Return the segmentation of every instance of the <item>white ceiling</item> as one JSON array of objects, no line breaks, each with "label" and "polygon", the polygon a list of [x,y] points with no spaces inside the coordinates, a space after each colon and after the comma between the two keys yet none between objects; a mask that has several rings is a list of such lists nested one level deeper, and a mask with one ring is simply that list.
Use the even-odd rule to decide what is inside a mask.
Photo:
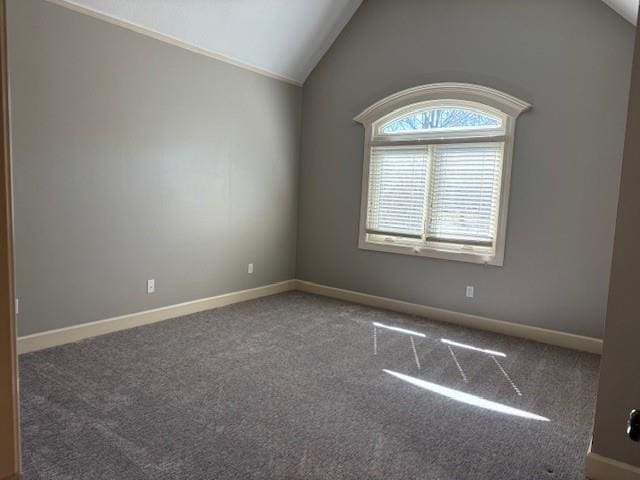
[{"label": "white ceiling", "polygon": [[[53,2],[198,52],[208,55],[296,84],[302,84],[364,0],[48,0]],[[607,4],[632,23],[636,24],[639,0],[603,0]]]},{"label": "white ceiling", "polygon": [[637,25],[637,18],[639,7],[639,0],[603,0],[607,4],[630,22]]},{"label": "white ceiling", "polygon": [[131,25],[140,32],[160,34],[155,36],[203,51],[276,77],[301,84],[316,65],[358,8],[363,0],[49,0],[55,3],[88,13],[95,12],[98,17],[126,26]]}]

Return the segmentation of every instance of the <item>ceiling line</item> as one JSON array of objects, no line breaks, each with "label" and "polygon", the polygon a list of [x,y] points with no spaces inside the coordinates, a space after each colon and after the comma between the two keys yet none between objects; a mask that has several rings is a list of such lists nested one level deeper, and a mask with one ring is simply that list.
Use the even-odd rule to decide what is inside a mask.
[{"label": "ceiling line", "polygon": [[69,0],[45,0],[48,2],[62,7],[132,31],[174,46],[220,61],[224,62],[249,71],[274,79],[300,87],[303,83],[293,79],[223,54],[218,53],[192,44],[149,28],[140,25],[84,6],[79,5]]},{"label": "ceiling line", "polygon": [[637,23],[638,5],[638,0],[603,0],[607,5],[624,18],[634,25],[638,24]]}]

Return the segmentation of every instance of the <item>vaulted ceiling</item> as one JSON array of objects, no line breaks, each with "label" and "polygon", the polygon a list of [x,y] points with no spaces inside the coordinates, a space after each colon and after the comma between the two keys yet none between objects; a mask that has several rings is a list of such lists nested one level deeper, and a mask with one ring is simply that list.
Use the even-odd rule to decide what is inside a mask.
[{"label": "vaulted ceiling", "polygon": [[191,46],[219,57],[301,85],[360,5],[362,0],[124,0],[49,0],[55,3],[88,13],[97,13],[100,18],[134,26],[136,30],[159,34],[166,39],[172,39],[183,46]]},{"label": "vaulted ceiling", "polygon": [[[109,0],[48,0],[55,3],[104,19],[193,50],[296,84],[302,84],[364,0]],[[637,23],[638,0],[603,0],[612,8],[632,23]]]},{"label": "vaulted ceiling", "polygon": [[633,24],[637,24],[637,18],[639,7],[639,0],[604,0],[608,5]]}]

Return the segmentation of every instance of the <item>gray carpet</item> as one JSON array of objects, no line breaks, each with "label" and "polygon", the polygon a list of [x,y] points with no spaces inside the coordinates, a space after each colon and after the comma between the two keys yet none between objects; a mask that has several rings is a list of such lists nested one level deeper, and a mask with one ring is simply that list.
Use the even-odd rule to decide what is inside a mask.
[{"label": "gray carpet", "polygon": [[[599,357],[507,337],[448,325],[297,292],[290,292],[21,356],[20,372],[25,480],[95,479],[427,479],[450,480],[583,479],[582,468],[591,433],[599,362]],[[412,331],[390,330],[389,326]]]}]

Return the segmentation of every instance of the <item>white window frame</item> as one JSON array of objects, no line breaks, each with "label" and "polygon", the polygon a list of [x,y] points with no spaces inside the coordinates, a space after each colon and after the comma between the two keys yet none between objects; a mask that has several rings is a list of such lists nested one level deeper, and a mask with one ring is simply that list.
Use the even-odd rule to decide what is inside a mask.
[{"label": "white window frame", "polygon": [[[500,91],[479,85],[460,83],[436,83],[416,87],[402,91],[380,100],[355,117],[355,121],[363,125],[365,132],[361,206],[358,247],[362,249],[497,266],[503,266],[506,238],[507,222],[516,121],[521,114],[531,108],[530,104]],[[369,189],[369,169],[372,146],[426,143],[459,143],[478,135],[483,136],[483,141],[504,142],[500,199],[494,250],[492,254],[486,254],[458,245],[448,245],[435,246],[398,241],[368,240],[367,227],[367,220]],[[471,129],[467,132],[457,132],[455,138],[443,136],[442,132],[426,132],[417,140],[415,134],[405,137],[401,134],[383,134],[379,131],[389,119],[411,111],[423,103],[433,105],[445,105],[448,101],[458,105],[468,102],[470,106],[479,105],[486,107],[485,111],[494,112],[502,117],[504,130],[497,136],[485,136],[491,130]]]}]

